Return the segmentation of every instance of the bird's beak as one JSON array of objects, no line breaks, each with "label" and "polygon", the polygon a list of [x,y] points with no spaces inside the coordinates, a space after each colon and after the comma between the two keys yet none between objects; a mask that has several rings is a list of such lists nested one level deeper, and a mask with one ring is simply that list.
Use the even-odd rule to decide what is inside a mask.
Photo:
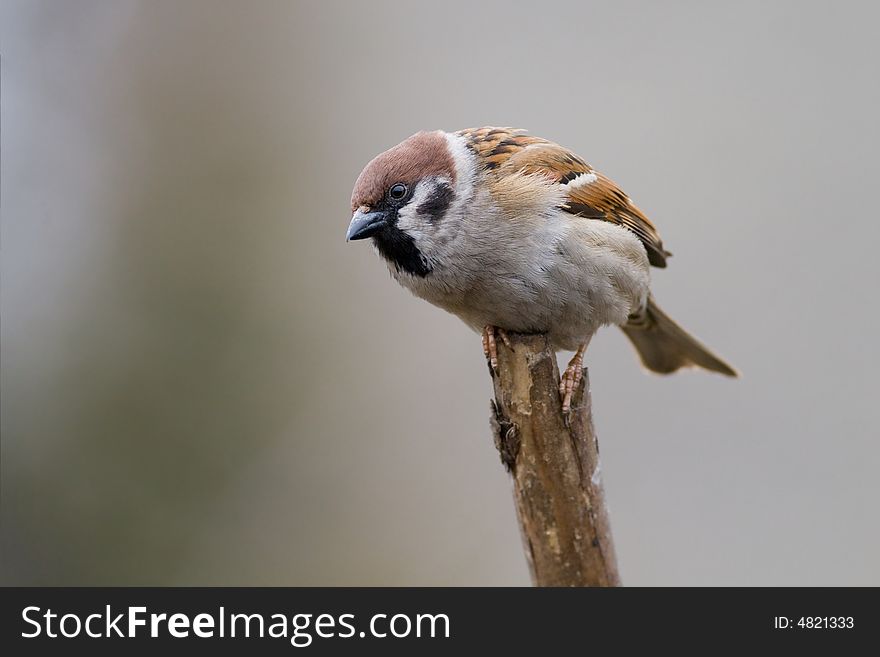
[{"label": "bird's beak", "polygon": [[347,232],[346,239],[347,241],[364,239],[370,237],[388,224],[388,215],[384,212],[377,211],[365,212],[361,210],[357,210],[354,214]]}]

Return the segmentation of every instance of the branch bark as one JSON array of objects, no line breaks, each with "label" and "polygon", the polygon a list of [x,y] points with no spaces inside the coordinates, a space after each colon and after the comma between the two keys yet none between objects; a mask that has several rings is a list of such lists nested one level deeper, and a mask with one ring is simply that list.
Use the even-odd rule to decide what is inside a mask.
[{"label": "branch bark", "polygon": [[620,582],[601,480],[597,439],[593,428],[587,371],[574,396],[568,421],[564,418],[558,389],[559,373],[555,354],[546,336],[509,334],[512,349],[498,339],[498,371],[492,373],[495,394],[491,420],[496,444],[503,462],[513,477],[515,501],[532,578],[535,586],[619,586]]}]

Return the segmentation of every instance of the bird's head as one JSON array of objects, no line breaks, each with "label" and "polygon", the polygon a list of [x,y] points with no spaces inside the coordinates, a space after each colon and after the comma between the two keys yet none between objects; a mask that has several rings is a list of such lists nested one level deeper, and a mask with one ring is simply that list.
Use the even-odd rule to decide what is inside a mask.
[{"label": "bird's head", "polygon": [[347,233],[347,240],[372,239],[379,252],[398,272],[424,278],[432,273],[455,234],[462,203],[472,190],[469,155],[457,136],[440,131],[418,133],[379,155],[367,164],[356,181],[351,201],[353,215]]}]

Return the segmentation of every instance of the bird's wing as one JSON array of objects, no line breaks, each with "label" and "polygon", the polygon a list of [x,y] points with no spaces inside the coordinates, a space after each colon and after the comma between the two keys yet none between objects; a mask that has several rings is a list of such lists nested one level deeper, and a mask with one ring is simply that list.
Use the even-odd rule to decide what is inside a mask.
[{"label": "bird's wing", "polygon": [[555,143],[525,134],[516,129],[487,127],[464,130],[458,133],[466,138],[470,147],[481,159],[487,169],[499,175],[516,172],[546,176],[565,190],[566,200],[561,208],[576,216],[611,222],[631,230],[640,240],[647,251],[649,262],[656,267],[666,267],[666,258],[672,254],[665,250],[656,227],[632,202],[628,196],[611,180],[595,170],[581,158]]}]

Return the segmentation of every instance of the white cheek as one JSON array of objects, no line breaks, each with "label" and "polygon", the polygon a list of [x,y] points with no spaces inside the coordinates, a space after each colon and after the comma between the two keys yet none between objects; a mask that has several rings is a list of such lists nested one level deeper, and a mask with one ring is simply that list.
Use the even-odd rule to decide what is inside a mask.
[{"label": "white cheek", "polygon": [[456,174],[455,197],[447,212],[449,216],[464,214],[464,210],[471,201],[475,192],[474,183],[474,173],[476,169],[475,157],[466,144],[465,137],[451,133],[446,133],[447,146],[455,164]]},{"label": "white cheek", "polygon": [[441,177],[420,182],[417,186],[410,201],[398,212],[397,227],[412,237],[417,247],[427,258],[432,260],[441,254],[443,244],[447,238],[446,233],[449,229],[446,222],[419,214],[418,209],[431,195],[436,189],[439,184],[451,184],[450,180]]},{"label": "white cheek", "polygon": [[425,232],[426,224],[425,220],[418,214],[417,209],[428,197],[431,190],[430,186],[420,182],[417,186],[410,201],[398,212],[397,227],[401,230],[407,233],[416,239]]}]

